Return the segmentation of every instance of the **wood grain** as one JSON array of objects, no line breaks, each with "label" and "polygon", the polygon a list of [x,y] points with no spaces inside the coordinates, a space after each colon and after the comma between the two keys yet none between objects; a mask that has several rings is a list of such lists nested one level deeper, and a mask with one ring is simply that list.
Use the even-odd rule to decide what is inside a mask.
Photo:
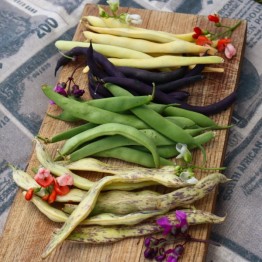
[{"label": "wood grain", "polygon": [[[54,229],[61,226],[50,221],[35,208],[30,202],[26,202],[22,196],[22,191],[19,190],[12,206],[1,241],[1,246],[0,253],[1,261],[41,261],[41,254],[47,244]],[[124,261],[129,262],[144,261],[143,252],[143,238],[131,238],[114,244],[106,245],[93,245],[77,244],[66,241],[46,260],[51,261],[109,261],[107,262]],[[230,61],[226,60],[224,64],[225,72],[224,74],[213,73],[207,74],[207,78],[200,83],[194,84],[188,88],[192,95],[189,103],[206,105],[221,99],[234,90],[237,86],[244,49],[246,30],[246,22],[242,21],[241,26],[234,32],[234,44],[238,51],[237,56]],[[142,27],[176,33],[180,33],[191,32],[195,26],[199,26],[203,28],[216,29],[207,21],[206,17],[174,13],[162,12],[129,8],[122,8],[121,11],[140,14],[143,18],[143,22]],[[211,143],[207,145],[208,167],[222,166],[226,147],[228,132],[227,130],[221,130],[216,132],[217,136]],[[204,243],[191,243],[186,246],[186,252],[181,261],[204,261],[207,247]],[[46,116],[43,121],[40,131],[41,135],[49,137],[71,126],[71,125],[51,118]],[[206,198],[197,202],[195,207],[213,212],[216,198],[216,191]],[[191,232],[194,237],[202,239],[208,239],[211,227],[206,225],[192,227]],[[222,113],[213,117],[216,122],[222,125],[226,125],[230,123],[232,111],[232,107]],[[61,80],[66,80],[74,68],[76,64],[70,64],[63,69],[61,73]],[[97,15],[97,7],[94,5],[86,5],[82,15]],[[79,69],[77,73],[76,81],[83,87],[87,84],[86,78]],[[39,165],[34,152],[33,151],[27,170],[31,174],[31,168]],[[74,40],[83,40],[82,31],[82,25],[79,25]],[[194,161],[197,165],[201,164],[202,157],[200,152],[195,151],[194,157]],[[55,106],[48,106],[47,113],[57,114],[60,110]],[[47,146],[51,155],[55,154],[57,148],[60,144]],[[226,19],[222,20],[229,26],[236,23],[236,20]],[[198,172],[198,178],[205,176],[208,172]],[[86,173],[94,179],[99,179],[97,175]],[[115,161],[109,160],[111,164]],[[119,164],[126,165],[119,161]]]}]

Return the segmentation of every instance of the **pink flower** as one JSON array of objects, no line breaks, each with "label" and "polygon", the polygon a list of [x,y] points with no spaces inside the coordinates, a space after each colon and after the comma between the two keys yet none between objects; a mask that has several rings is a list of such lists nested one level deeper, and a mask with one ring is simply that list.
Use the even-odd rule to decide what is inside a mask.
[{"label": "pink flower", "polygon": [[60,187],[61,186],[69,186],[73,185],[73,181],[74,183],[72,175],[66,174],[63,175],[57,178],[56,179]]},{"label": "pink flower", "polygon": [[37,173],[34,178],[37,183],[42,187],[46,188],[47,187],[53,183],[54,179],[49,170],[45,168],[39,168],[38,172]]},{"label": "pink flower", "polygon": [[230,59],[234,56],[236,55],[236,48],[230,43],[228,43],[225,48],[225,56],[229,59]]}]

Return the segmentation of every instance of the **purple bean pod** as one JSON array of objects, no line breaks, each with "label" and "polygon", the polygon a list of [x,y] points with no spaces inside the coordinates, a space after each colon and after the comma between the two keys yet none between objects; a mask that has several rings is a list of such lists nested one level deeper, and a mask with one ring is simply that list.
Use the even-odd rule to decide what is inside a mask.
[{"label": "purple bean pod", "polygon": [[123,66],[124,67],[116,67],[127,77],[136,79],[148,84],[152,84],[153,83],[158,84],[167,83],[167,82],[176,80],[183,77],[187,72],[189,67],[185,66],[184,66],[176,70],[169,72],[155,72],[144,69],[135,68],[131,67],[127,67]]},{"label": "purple bean pod", "polygon": [[191,84],[204,79],[206,77],[203,75],[195,75],[187,77],[186,77],[160,85],[157,85],[156,88],[164,92],[168,93],[176,90],[183,87],[186,87]]},{"label": "purple bean pod", "polygon": [[[140,81],[134,79],[128,78],[110,77],[106,77],[101,80],[105,83],[110,83],[121,86],[121,87],[126,89],[132,93],[133,92],[137,93],[139,95],[149,95],[153,93],[153,86],[148,85]],[[167,94],[156,88],[154,97],[153,101],[160,103],[169,104],[175,103],[179,103],[180,101]]]}]

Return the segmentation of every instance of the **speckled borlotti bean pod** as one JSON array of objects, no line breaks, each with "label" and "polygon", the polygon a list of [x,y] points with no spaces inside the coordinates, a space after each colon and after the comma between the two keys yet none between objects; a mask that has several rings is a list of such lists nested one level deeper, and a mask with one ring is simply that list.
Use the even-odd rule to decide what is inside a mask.
[{"label": "speckled borlotti bean pod", "polygon": [[[130,198],[119,197],[119,199],[115,198],[111,203],[111,199],[106,196],[98,200],[91,214],[108,213],[120,214],[122,215],[143,210],[165,210],[163,209],[171,210],[177,207],[183,206],[191,204],[207,195],[215,188],[217,184],[227,182],[228,180],[225,176],[219,173],[214,173],[200,180],[196,185],[184,188],[178,189],[169,193],[165,194],[157,195],[146,195],[146,194],[142,197],[139,196]],[[66,205],[67,211],[69,213],[69,206]],[[71,211],[75,206],[71,205],[70,207]]]},{"label": "speckled borlotti bean pod", "polygon": [[[124,226],[104,227],[100,226],[84,227],[80,227],[75,230],[69,235],[68,240],[87,243],[90,244],[94,244],[111,243],[119,241],[126,238],[133,237],[144,236],[157,233],[162,231],[163,229],[156,224],[156,219],[153,219],[144,223],[133,226]],[[193,225],[210,223],[215,224],[222,223],[225,219],[225,217],[220,217],[208,212],[203,211],[199,210],[183,210],[187,215],[187,220],[189,225]],[[171,223],[175,224],[178,222],[176,218],[174,213],[169,213],[167,216]]]},{"label": "speckled borlotti bean pod", "polygon": [[[165,214],[167,211],[165,210],[161,211],[158,210],[154,211],[142,211],[129,214],[125,215],[117,215],[109,213],[104,213],[93,216],[82,221],[80,225],[101,225],[106,226],[111,225],[109,226],[116,225],[134,225],[139,223],[145,220],[156,216],[161,214]],[[41,213],[42,213],[46,216],[51,220],[55,222],[65,222],[69,215],[61,210],[50,205],[45,201],[44,201],[38,196],[34,195],[31,200]],[[24,190],[23,194],[25,197],[26,193]]]}]

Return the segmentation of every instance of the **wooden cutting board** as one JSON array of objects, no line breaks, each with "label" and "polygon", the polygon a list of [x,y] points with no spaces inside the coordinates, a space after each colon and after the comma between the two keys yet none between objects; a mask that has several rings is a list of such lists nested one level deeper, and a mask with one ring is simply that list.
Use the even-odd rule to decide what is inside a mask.
[{"label": "wooden cutting board", "polygon": [[[0,253],[1,261],[41,261],[41,254],[49,241],[54,228],[61,227],[61,225],[50,221],[35,208],[30,202],[26,202],[22,195],[22,191],[19,189],[11,209],[1,241],[1,246]],[[66,241],[49,256],[47,261],[82,261],[119,262],[126,261],[131,262],[140,261],[144,261],[143,253],[144,249],[143,244],[144,238],[137,238],[127,239],[117,243],[108,245],[91,245],[79,244]],[[242,21],[241,25],[235,32],[233,36],[233,40],[237,50],[237,55],[231,60],[226,60],[222,66],[225,68],[225,73],[208,73],[206,79],[200,83],[195,84],[188,88],[192,95],[189,102],[193,104],[209,104],[219,100],[226,96],[236,88],[238,82],[240,69],[243,56],[246,31],[246,22]],[[143,19],[142,27],[176,33],[180,33],[191,32],[194,27],[198,26],[212,30],[216,28],[205,17],[192,15],[127,8],[121,8],[122,12],[136,13],[141,15]],[[226,148],[228,131],[226,130],[215,131],[217,135],[214,140],[206,146],[208,159],[208,167],[217,167],[222,165]],[[191,243],[186,245],[186,252],[180,261],[203,261],[207,250],[207,245],[200,243]],[[70,127],[70,125],[46,116],[43,121],[40,131],[40,135],[48,137]],[[212,194],[196,203],[196,207],[207,211],[213,211],[216,198],[216,191]],[[194,237],[202,239],[208,239],[211,227],[207,225],[196,226],[191,228],[191,232]],[[221,125],[226,125],[230,123],[232,107],[222,113],[213,117],[215,121]],[[98,15],[98,11],[96,5],[86,5],[82,15]],[[72,64],[65,67],[61,73],[61,80],[66,80],[76,65]],[[76,80],[81,87],[87,86],[86,76],[82,74],[81,69],[77,71]],[[33,151],[27,170],[32,175],[31,169],[39,164]],[[74,39],[77,40],[83,40],[82,32],[83,27],[79,24]],[[196,151],[194,157],[195,164],[201,164],[202,158],[200,152]],[[50,154],[54,156],[56,150],[59,145],[48,145],[47,149]],[[49,106],[47,112],[53,114],[57,114],[60,110],[55,106]],[[237,20],[225,19],[222,20],[228,25],[236,24]],[[101,177],[90,173],[85,173],[90,177],[94,179]],[[207,172],[197,172],[198,178],[205,176]],[[126,164],[119,161],[118,164],[124,165]],[[115,163],[111,159],[109,162]],[[43,83],[39,83],[39,87]]]}]

